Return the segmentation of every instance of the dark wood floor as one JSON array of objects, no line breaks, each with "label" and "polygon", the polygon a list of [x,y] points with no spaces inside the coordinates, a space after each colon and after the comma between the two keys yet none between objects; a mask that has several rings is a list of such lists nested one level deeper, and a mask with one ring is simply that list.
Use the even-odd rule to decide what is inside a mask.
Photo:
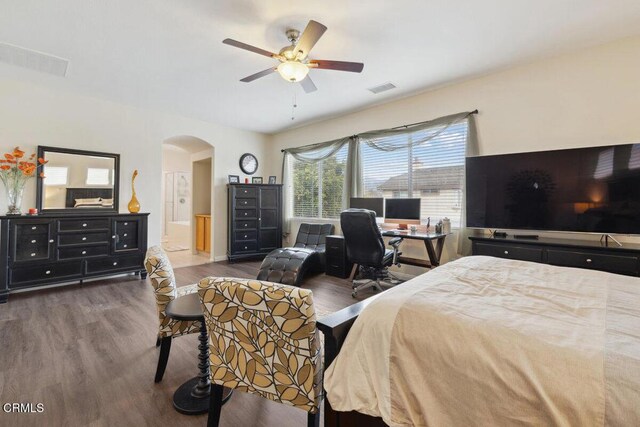
[{"label": "dark wood floor", "polygon": [[[44,403],[44,413],[8,414],[0,409],[0,426],[206,426],[206,416],[184,416],[172,408],[172,395],[176,388],[197,373],[197,341],[196,334],[175,339],[164,379],[159,385],[153,382],[158,353],[155,343],[157,328],[157,318],[153,294],[149,283],[133,275],[10,296],[8,304],[0,305],[0,403]],[[281,427],[306,425],[306,415],[303,411],[243,393],[236,393],[222,410],[221,427],[270,426]],[[332,312],[354,303],[349,284],[346,280],[320,275],[305,280],[304,287],[313,290],[317,311],[322,313]],[[208,264],[176,270],[178,284],[195,283],[205,275],[256,278],[259,262]],[[370,295],[364,291],[361,300]]]}]

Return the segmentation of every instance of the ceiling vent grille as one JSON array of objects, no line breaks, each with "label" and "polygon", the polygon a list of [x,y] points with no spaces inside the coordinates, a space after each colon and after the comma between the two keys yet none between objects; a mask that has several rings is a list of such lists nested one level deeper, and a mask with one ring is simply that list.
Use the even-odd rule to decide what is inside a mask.
[{"label": "ceiling vent grille", "polygon": [[4,43],[0,43],[0,61],[11,65],[26,68],[45,73],[61,77],[65,77],[68,69],[69,61],[64,59],[47,54],[24,48]]},{"label": "ceiling vent grille", "polygon": [[397,88],[396,87],[393,83],[389,82],[367,89],[372,93],[377,94],[393,89]]}]

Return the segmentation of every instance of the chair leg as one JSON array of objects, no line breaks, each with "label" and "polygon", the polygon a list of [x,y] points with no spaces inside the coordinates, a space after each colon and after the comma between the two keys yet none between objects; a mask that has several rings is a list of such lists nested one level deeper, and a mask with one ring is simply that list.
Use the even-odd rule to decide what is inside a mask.
[{"label": "chair leg", "polygon": [[308,413],[308,418],[307,427],[319,427],[320,425],[320,410],[314,414]]},{"label": "chair leg", "polygon": [[220,418],[222,405],[223,395],[223,386],[215,384],[211,384],[210,406],[208,418],[207,427],[218,427]]},{"label": "chair leg", "polygon": [[160,346],[161,342],[161,337],[159,336],[158,335],[155,346],[158,347]]},{"label": "chair leg", "polygon": [[160,353],[156,372],[155,379],[155,384],[161,381],[163,377],[166,367],[169,356],[172,341],[172,337],[162,337],[161,342]]}]

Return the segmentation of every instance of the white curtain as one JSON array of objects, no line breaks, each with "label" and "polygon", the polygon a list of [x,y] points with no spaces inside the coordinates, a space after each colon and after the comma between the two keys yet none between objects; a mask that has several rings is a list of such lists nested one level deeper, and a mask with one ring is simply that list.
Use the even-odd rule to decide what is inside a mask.
[{"label": "white curtain", "polygon": [[[462,205],[459,234],[458,232],[457,253],[460,255],[465,256],[471,254],[471,243],[468,238],[469,236],[468,230],[466,227],[466,166],[465,168],[465,175],[463,179]],[[465,153],[465,157],[470,157],[477,156],[479,153],[478,141],[474,115],[468,115],[468,127]]]}]

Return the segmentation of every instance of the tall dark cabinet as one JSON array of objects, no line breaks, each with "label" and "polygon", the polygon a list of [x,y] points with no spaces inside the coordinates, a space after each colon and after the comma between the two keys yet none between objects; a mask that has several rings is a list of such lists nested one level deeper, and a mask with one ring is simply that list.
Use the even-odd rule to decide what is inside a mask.
[{"label": "tall dark cabinet", "polygon": [[273,250],[282,246],[282,184],[228,184],[228,247],[227,254],[230,261],[264,256]]}]

